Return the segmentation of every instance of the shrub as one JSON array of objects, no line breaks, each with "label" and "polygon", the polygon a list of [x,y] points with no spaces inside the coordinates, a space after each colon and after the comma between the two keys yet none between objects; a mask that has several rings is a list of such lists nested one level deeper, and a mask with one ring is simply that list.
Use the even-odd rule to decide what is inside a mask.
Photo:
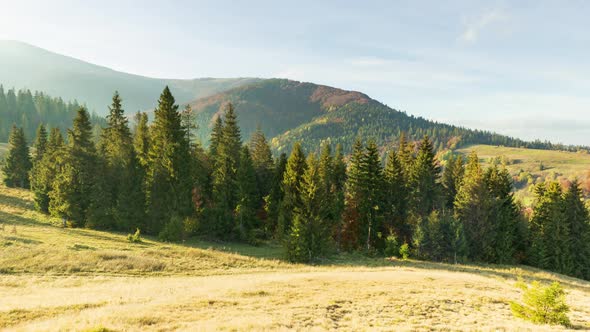
[{"label": "shrub", "polygon": [[158,238],[159,236],[160,241],[169,242],[175,242],[181,240],[183,236],[184,232],[184,226],[183,219],[178,216],[173,216],[168,223],[164,226],[163,230],[159,233]]},{"label": "shrub", "polygon": [[548,286],[543,286],[537,281],[533,281],[529,287],[524,282],[519,281],[516,285],[524,291],[523,298],[523,304],[511,302],[510,306],[514,316],[530,321],[536,324],[540,324],[563,325],[567,327],[572,326],[567,315],[569,308],[565,300],[566,293],[558,282],[554,282]]},{"label": "shrub", "polygon": [[142,242],[140,230],[141,229],[137,228],[135,233],[133,234],[128,234],[127,239],[129,242],[136,243],[140,243]]},{"label": "shrub", "polygon": [[400,253],[400,248],[399,243],[396,236],[394,234],[390,234],[385,240],[385,247],[384,254],[388,257],[396,256],[397,257]]},{"label": "shrub", "polygon": [[407,260],[409,258],[410,254],[410,249],[408,244],[406,243],[405,243],[400,247],[399,252],[400,255],[403,260]]}]

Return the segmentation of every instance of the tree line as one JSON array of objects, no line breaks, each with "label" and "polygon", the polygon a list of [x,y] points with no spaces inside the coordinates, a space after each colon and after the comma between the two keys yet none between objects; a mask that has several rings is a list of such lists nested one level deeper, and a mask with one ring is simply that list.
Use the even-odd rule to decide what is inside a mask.
[{"label": "tree line", "polygon": [[3,168],[6,185],[32,188],[37,210],[68,220],[69,226],[128,231],[139,229],[167,241],[177,241],[195,235],[224,240],[243,241],[256,245],[269,240],[283,243],[288,260],[300,262],[316,262],[336,251],[358,251],[373,255],[396,255],[407,248],[415,258],[446,262],[482,262],[504,264],[528,264],[590,280],[590,230],[589,213],[583,202],[579,184],[576,180],[566,190],[554,182],[537,186],[537,201],[529,217],[514,199],[512,181],[506,167],[495,164],[484,170],[474,152],[468,158],[453,154],[442,165],[428,136],[419,141],[409,141],[403,133],[395,146],[386,151],[380,150],[374,140],[357,139],[349,156],[345,156],[340,145],[323,144],[316,153],[306,153],[299,142],[294,144],[288,156],[284,153],[275,158],[263,133],[259,128],[248,142],[243,142],[234,107],[229,103],[213,124],[209,147],[205,149],[196,138],[195,115],[189,106],[181,110],[167,87],[161,95],[151,125],[145,113],[136,113],[133,130],[125,116],[120,96],[115,92],[104,127],[95,144],[89,114],[84,107],[79,108],[65,139],[59,129],[39,126],[31,155],[23,129],[13,126],[10,137],[10,149]]},{"label": "tree line", "polygon": [[[72,124],[72,120],[81,105],[77,101],[67,102],[59,98],[54,98],[47,95],[42,92],[36,91],[33,93],[27,89],[22,89],[17,91],[13,88],[5,92],[4,87],[0,84],[0,141],[6,142],[9,136],[12,124],[18,123],[23,129],[26,139],[31,140],[35,137],[36,130],[41,123],[54,127],[63,128],[69,128]],[[97,126],[105,126],[104,119],[92,113],[91,122]]]}]

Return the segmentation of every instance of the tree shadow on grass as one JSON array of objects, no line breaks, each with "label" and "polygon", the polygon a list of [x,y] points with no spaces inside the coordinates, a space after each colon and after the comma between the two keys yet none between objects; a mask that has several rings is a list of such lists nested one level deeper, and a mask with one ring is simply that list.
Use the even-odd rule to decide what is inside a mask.
[{"label": "tree shadow on grass", "polygon": [[30,201],[20,197],[10,196],[0,193],[0,204],[3,204],[27,210],[32,209],[34,208],[34,204]]}]

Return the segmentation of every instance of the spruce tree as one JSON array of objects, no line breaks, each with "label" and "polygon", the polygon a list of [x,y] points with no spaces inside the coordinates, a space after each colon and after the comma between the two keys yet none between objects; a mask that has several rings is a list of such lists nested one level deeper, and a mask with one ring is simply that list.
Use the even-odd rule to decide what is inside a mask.
[{"label": "spruce tree", "polygon": [[81,107],[77,112],[72,129],[68,131],[69,138],[62,165],[52,185],[52,190],[49,194],[50,199],[49,210],[52,215],[68,219],[75,226],[83,226],[86,221],[86,214],[89,206],[92,189],[95,180],[96,162],[96,152],[92,136],[92,125],[90,121],[90,116],[85,108]]},{"label": "spruce tree", "polygon": [[293,221],[293,212],[296,206],[301,206],[301,195],[303,176],[307,167],[306,159],[300,143],[296,142],[287,161],[282,183],[283,193],[283,197],[279,211],[278,226],[278,238],[282,238],[288,234],[291,228]]},{"label": "spruce tree", "polygon": [[361,163],[361,185],[362,199],[359,211],[361,215],[361,226],[362,238],[366,239],[365,245],[368,252],[374,248],[381,249],[383,239],[378,239],[378,234],[382,232],[383,210],[385,206],[383,192],[384,187],[382,169],[381,163],[377,146],[375,140],[370,140],[367,145]]},{"label": "spruce tree", "polygon": [[211,134],[210,138],[209,151],[209,155],[211,160],[217,160],[217,153],[218,147],[222,139],[223,135],[223,121],[221,116],[217,116]]},{"label": "spruce tree", "polygon": [[146,113],[141,112],[137,112],[135,118],[136,123],[133,141],[135,152],[140,164],[144,168],[146,168],[148,163],[149,143],[150,140],[148,122],[148,117]]},{"label": "spruce tree", "polygon": [[276,161],[273,170],[270,193],[264,197],[264,209],[267,216],[264,227],[267,237],[278,236],[277,231],[279,220],[280,208],[282,204],[284,194],[282,184],[287,163],[287,157],[285,153],[282,153]]},{"label": "spruce tree", "polygon": [[35,151],[35,157],[33,161],[38,162],[42,159],[47,148],[47,131],[44,125],[43,124],[39,124],[38,128],[37,128],[35,141],[34,145]]},{"label": "spruce tree", "polygon": [[421,217],[425,217],[438,208],[440,204],[441,187],[439,182],[440,174],[440,167],[436,161],[432,144],[429,138],[426,135],[421,142],[419,148],[414,164],[410,172],[409,186],[410,192],[410,203],[409,207],[412,212]]},{"label": "spruce tree", "polygon": [[231,236],[234,223],[233,214],[238,202],[237,183],[237,171],[240,167],[239,163],[241,147],[242,143],[240,130],[238,126],[236,113],[231,103],[226,106],[224,121],[214,163],[213,178],[213,199],[216,210],[216,220],[215,231],[220,236]]},{"label": "spruce tree", "polygon": [[474,151],[469,156],[465,171],[463,182],[457,194],[455,202],[455,214],[457,219],[462,222],[467,244],[469,258],[476,261],[488,261],[495,255],[495,244],[496,232],[495,225],[490,222],[491,206],[491,201],[490,196],[479,161],[478,157]]},{"label": "spruce tree", "polygon": [[464,173],[463,157],[459,155],[451,154],[445,165],[442,175],[441,180],[441,184],[442,184],[445,208],[446,208],[452,211],[457,193],[463,179]]},{"label": "spruce tree", "polygon": [[520,244],[526,241],[522,232],[520,214],[512,193],[512,180],[508,171],[504,166],[500,169],[497,165],[493,165],[484,173],[484,179],[487,184],[490,195],[492,212],[490,215],[490,222],[495,225],[495,252],[490,261],[494,263],[509,264],[517,262],[518,251]]},{"label": "spruce tree", "polygon": [[575,179],[571,184],[569,188],[564,195],[564,212],[569,228],[570,234],[568,244],[570,246],[571,258],[573,266],[572,275],[579,278],[590,279],[590,218],[588,210],[584,204],[583,199],[583,194],[581,189],[579,180]]},{"label": "spruce tree", "polygon": [[256,243],[257,238],[255,230],[260,229],[260,224],[256,214],[259,201],[259,195],[256,180],[256,174],[252,159],[248,147],[244,146],[241,150],[240,157],[240,167],[237,172],[237,192],[238,202],[235,208],[236,224],[236,233],[241,240],[246,240],[252,243]]},{"label": "spruce tree", "polygon": [[272,176],[274,165],[271,150],[265,136],[259,126],[250,139],[250,148],[253,164],[256,172],[257,184],[262,197],[263,197],[269,194],[272,182]]},{"label": "spruce tree", "polygon": [[573,269],[573,263],[570,244],[570,229],[564,211],[564,201],[560,185],[556,182],[552,182],[545,186],[540,186],[536,189],[538,197],[533,213],[533,217],[531,221],[532,243],[531,263],[536,266],[561,273],[568,274],[572,273]]},{"label": "spruce tree", "polygon": [[362,211],[365,191],[364,188],[364,175],[363,171],[364,147],[360,139],[361,138],[357,138],[354,144],[348,167],[347,174],[345,202],[345,208],[343,218],[343,224],[340,233],[340,247],[348,251],[353,250],[360,249],[362,245],[361,228],[361,220],[364,215]]},{"label": "spruce tree", "polygon": [[29,188],[29,172],[32,168],[32,164],[28,146],[23,129],[13,125],[9,139],[9,150],[2,170],[4,174],[4,183],[9,187]]},{"label": "spruce tree", "polygon": [[310,154],[306,163],[307,166],[301,179],[300,194],[300,199],[293,212],[293,222],[286,243],[287,257],[290,261],[301,262],[311,262],[315,260],[325,252],[327,248],[329,240],[329,223],[325,218],[323,206],[325,203],[325,197],[321,191],[320,166],[314,154]]},{"label": "spruce tree", "polygon": [[30,175],[31,189],[34,195],[35,208],[39,211],[45,213],[49,213],[49,193],[52,189],[53,184],[56,174],[61,171],[61,167],[64,161],[65,154],[61,151],[64,146],[63,136],[58,128],[52,128],[50,134],[43,157],[39,160],[35,162]]},{"label": "spruce tree", "polygon": [[395,232],[403,242],[410,243],[411,230],[406,221],[407,202],[408,198],[406,183],[404,181],[403,169],[400,161],[395,151],[392,149],[388,155],[386,165],[384,170],[385,190],[385,213],[387,220],[386,225],[389,229],[389,233]]},{"label": "spruce tree", "polygon": [[164,229],[165,224],[186,216],[190,214],[192,209],[191,198],[191,178],[189,142],[186,141],[186,135],[181,124],[181,118],[175,100],[168,87],[165,87],[158,101],[158,106],[154,112],[155,118],[150,131],[150,143],[148,157],[148,167],[146,177],[147,181],[146,194],[147,203],[148,221],[147,229],[148,233],[156,234]]}]

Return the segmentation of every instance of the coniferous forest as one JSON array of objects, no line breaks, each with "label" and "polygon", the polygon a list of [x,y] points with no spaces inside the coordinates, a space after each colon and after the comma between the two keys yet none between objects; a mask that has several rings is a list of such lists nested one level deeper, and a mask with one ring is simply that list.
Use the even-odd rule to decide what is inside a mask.
[{"label": "coniferous forest", "polygon": [[[400,250],[420,259],[447,262],[479,262],[503,264],[526,264],[590,280],[590,229],[589,212],[583,203],[580,185],[575,180],[567,189],[556,183],[542,183],[535,188],[537,198],[531,213],[525,213],[513,196],[512,178],[502,164],[483,169],[475,153],[466,158],[455,154],[443,162],[437,159],[432,141],[427,136],[412,142],[403,133],[395,144],[384,151],[369,137],[358,137],[349,156],[344,155],[342,146],[325,144],[306,152],[301,141],[293,144],[289,154],[273,155],[265,136],[259,128],[247,143],[242,139],[235,108],[229,103],[214,123],[207,150],[196,138],[195,115],[190,107],[179,108],[169,89],[164,88],[150,124],[146,113],[136,113],[130,122],[125,114],[121,96],[114,94],[108,115],[98,138],[94,137],[92,117],[84,107],[68,105],[66,109],[76,108],[71,127],[64,136],[61,129],[66,120],[52,121],[39,105],[61,103],[26,91],[13,98],[14,91],[9,89],[6,99],[24,100],[20,103],[31,109],[23,114],[38,114],[10,130],[10,149],[3,167],[5,185],[32,189],[37,210],[63,219],[69,226],[129,232],[137,230],[157,236],[163,241],[179,241],[195,235],[222,240],[241,241],[256,245],[269,241],[281,242],[290,261],[313,263],[339,251],[356,251],[371,255],[399,256]],[[37,126],[30,152],[29,145],[33,123]]]}]

